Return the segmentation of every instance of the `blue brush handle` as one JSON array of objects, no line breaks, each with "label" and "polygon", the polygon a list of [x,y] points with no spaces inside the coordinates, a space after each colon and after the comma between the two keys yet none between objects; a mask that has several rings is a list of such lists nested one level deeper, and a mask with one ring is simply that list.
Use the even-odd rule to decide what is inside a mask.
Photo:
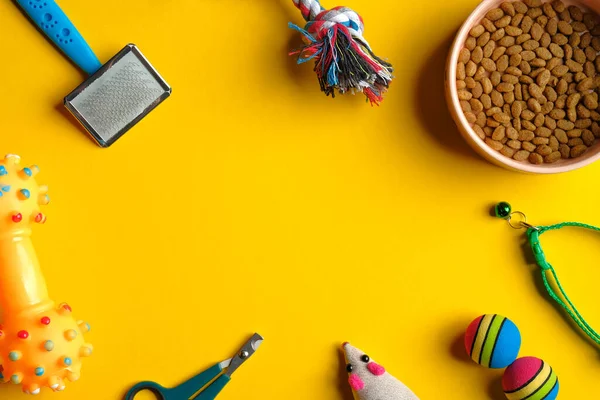
[{"label": "blue brush handle", "polygon": [[16,0],[23,10],[28,14],[31,19],[62,51],[78,66],[90,76],[100,69],[102,65],[92,50],[60,7],[56,4],[54,0]]}]

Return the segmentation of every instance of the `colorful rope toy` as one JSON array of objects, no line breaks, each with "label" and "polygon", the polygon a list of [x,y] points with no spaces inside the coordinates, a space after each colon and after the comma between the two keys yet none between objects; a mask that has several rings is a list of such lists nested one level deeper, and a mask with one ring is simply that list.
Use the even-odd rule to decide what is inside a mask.
[{"label": "colorful rope toy", "polygon": [[300,50],[294,51],[289,55],[297,55],[299,64],[315,59],[315,70],[322,90],[326,95],[334,97],[337,90],[340,94],[362,92],[372,104],[378,104],[383,100],[383,96],[391,84],[393,69],[392,65],[376,56],[363,36],[364,24],[359,14],[347,7],[336,7],[327,11],[318,0],[293,0],[295,6],[299,9],[307,23],[304,29],[292,23],[289,24],[290,28],[297,30],[303,35],[306,46]]},{"label": "colorful rope toy", "polygon": [[36,394],[45,386],[55,391],[65,390],[65,379],[75,381],[80,377],[81,359],[92,354],[92,346],[84,342],[83,334],[91,329],[86,322],[74,320],[70,306],[64,303],[57,306],[49,297],[45,281],[30,237],[32,225],[45,223],[46,217],[40,210],[40,206],[49,204],[48,187],[38,185],[34,176],[40,172],[38,166],[20,167],[20,157],[8,154],[0,163],[0,306],[2,310],[2,318],[0,328],[0,381],[21,385],[25,393]]},{"label": "colorful rope toy", "polygon": [[[591,225],[575,222],[567,222],[549,226],[535,226],[528,223],[526,215],[522,212],[518,211],[512,211],[511,205],[506,202],[500,202],[495,207],[495,215],[499,218],[507,220],[510,226],[515,229],[526,229],[529,243],[536,261],[540,267],[544,285],[549,295],[556,303],[562,307],[579,328],[596,344],[600,346],[600,336],[586,321],[570,299],[564,289],[553,266],[547,261],[543,250],[540,243],[540,236],[546,232],[560,229],[568,227],[581,228],[600,232],[600,228]],[[553,286],[552,282],[556,286],[556,290]]]}]

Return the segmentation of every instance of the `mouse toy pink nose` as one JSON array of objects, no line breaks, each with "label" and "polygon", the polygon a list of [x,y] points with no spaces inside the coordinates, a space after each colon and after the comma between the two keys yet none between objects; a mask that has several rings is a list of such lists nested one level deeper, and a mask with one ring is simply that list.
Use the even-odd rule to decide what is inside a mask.
[{"label": "mouse toy pink nose", "polygon": [[368,369],[373,375],[378,376],[379,376],[383,375],[386,371],[384,367],[374,362],[370,362],[367,366]]},{"label": "mouse toy pink nose", "polygon": [[364,389],[364,383],[358,375],[354,374],[350,374],[349,379],[349,383],[352,389],[352,390],[357,391]]}]

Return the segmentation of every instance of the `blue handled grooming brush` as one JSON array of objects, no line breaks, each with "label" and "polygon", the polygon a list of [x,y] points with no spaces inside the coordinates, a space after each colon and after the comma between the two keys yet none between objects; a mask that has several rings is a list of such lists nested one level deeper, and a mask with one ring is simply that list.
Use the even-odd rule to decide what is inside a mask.
[{"label": "blue handled grooming brush", "polygon": [[104,148],[111,145],[154,109],[171,94],[171,88],[148,61],[134,44],[129,44],[103,66],[92,50],[65,14],[53,0],[15,0],[34,23],[80,68],[90,77],[64,99],[65,106],[87,130],[95,141]]}]

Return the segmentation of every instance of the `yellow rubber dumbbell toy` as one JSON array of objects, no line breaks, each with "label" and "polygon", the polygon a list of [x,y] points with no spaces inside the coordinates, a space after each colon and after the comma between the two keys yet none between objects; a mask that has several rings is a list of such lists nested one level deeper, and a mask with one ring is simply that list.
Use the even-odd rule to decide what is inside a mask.
[{"label": "yellow rubber dumbbell toy", "polygon": [[39,171],[37,166],[20,166],[20,157],[8,154],[0,163],[0,306],[2,313],[0,329],[0,379],[4,382],[21,385],[25,393],[38,394],[43,386],[56,391],[64,390],[66,381],[75,381],[80,377],[81,359],[92,354],[92,346],[85,343],[83,335],[91,329],[86,322],[74,320],[70,306],[65,303],[56,305],[50,298],[31,238],[32,226],[45,223],[46,217],[39,208],[49,203],[47,187],[38,185],[35,178]]}]

